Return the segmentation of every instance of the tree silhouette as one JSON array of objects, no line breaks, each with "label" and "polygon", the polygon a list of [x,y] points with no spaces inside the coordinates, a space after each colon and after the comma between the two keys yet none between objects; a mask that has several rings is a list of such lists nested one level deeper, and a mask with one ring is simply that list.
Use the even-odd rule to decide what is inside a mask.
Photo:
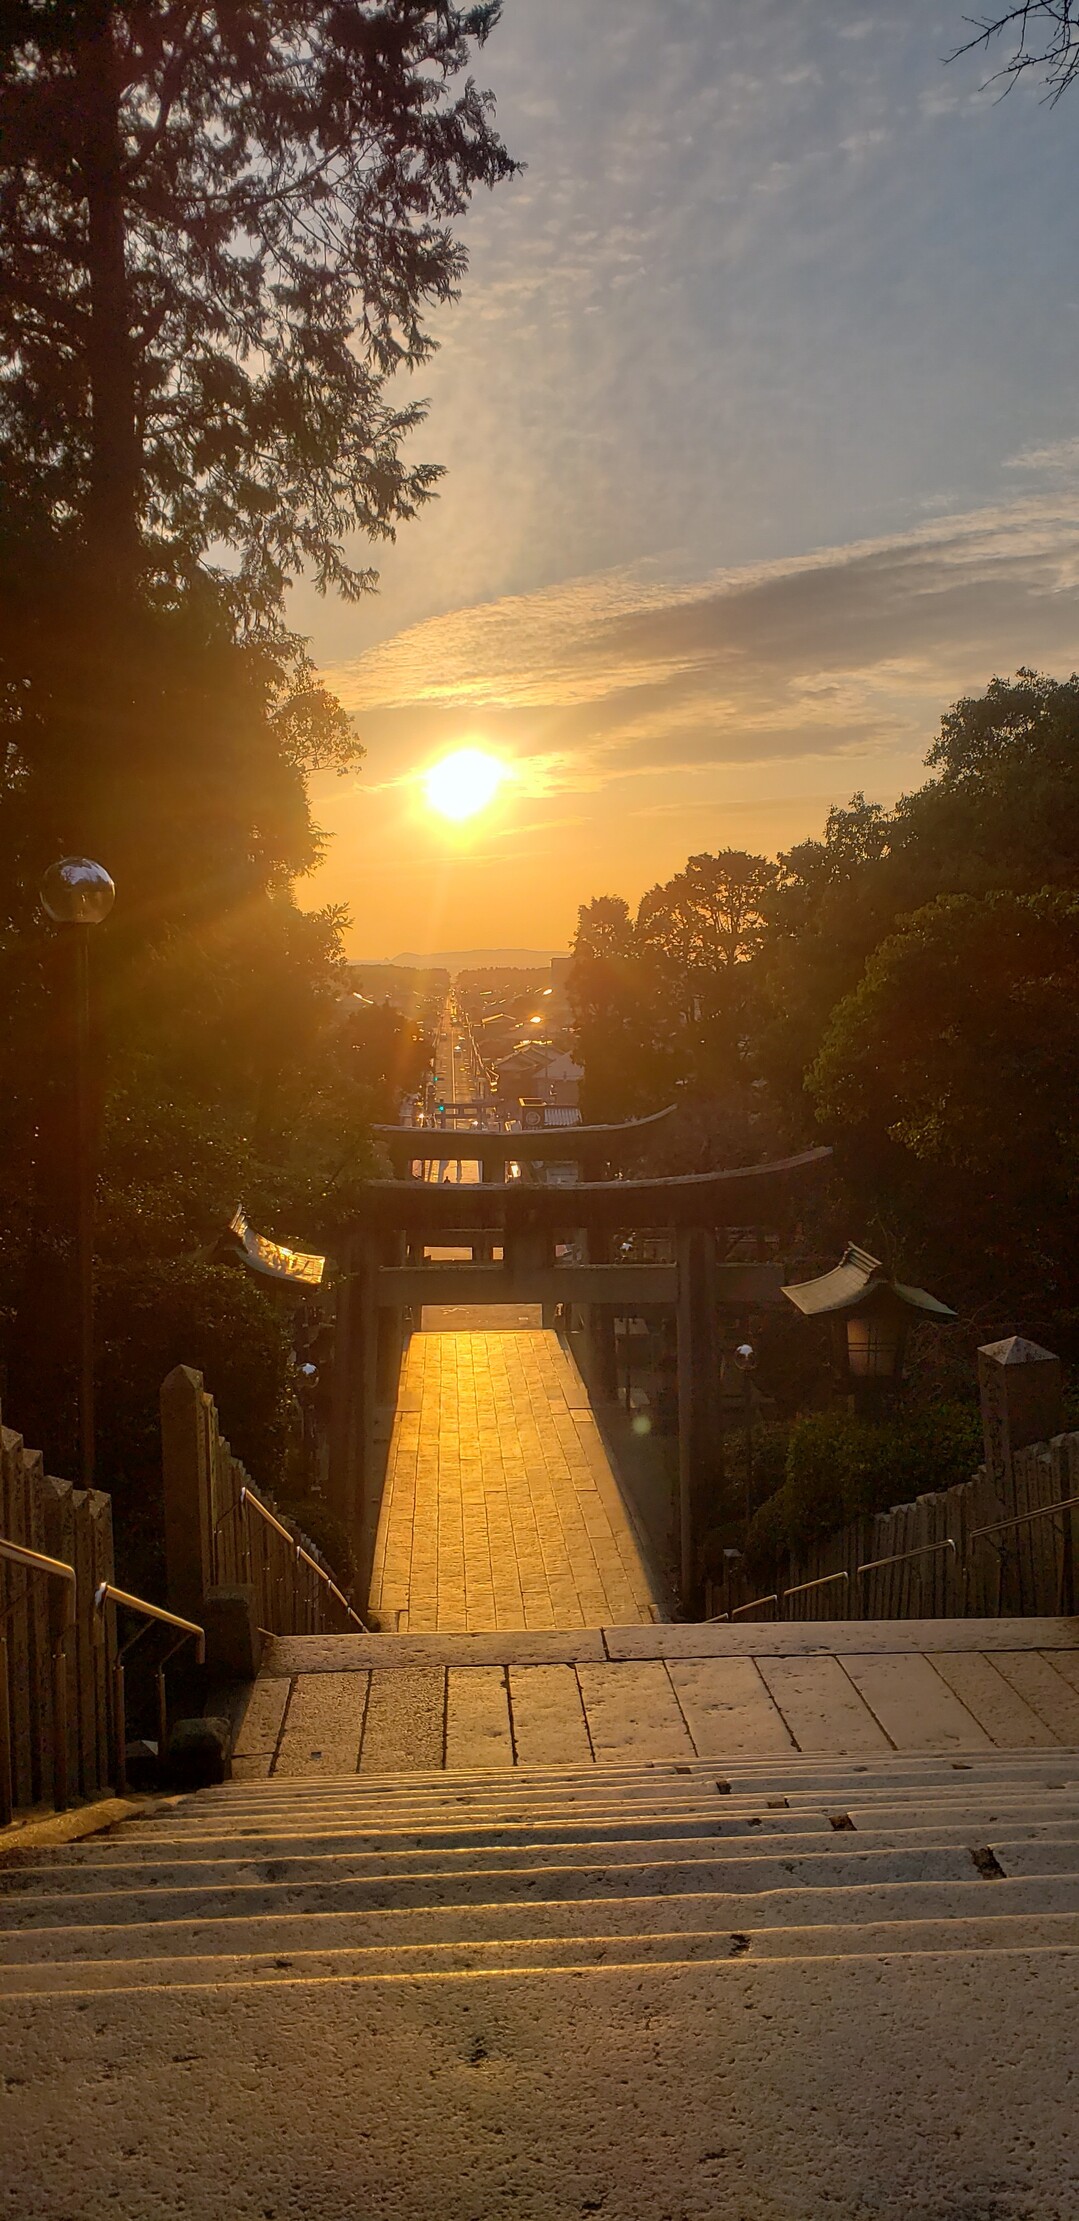
[{"label": "tree silhouette", "polygon": [[266,616],[299,569],[353,597],[374,581],[348,550],[350,535],[384,539],[431,494],[439,471],[402,453],[424,408],[388,399],[393,372],[422,365],[433,349],[426,314],[455,295],[466,259],[450,228],[478,184],[492,185],[515,168],[492,125],[490,98],[462,73],[499,18],[500,0],[458,7],[449,0],[84,0],[13,0],[0,13],[0,443],[9,512],[22,506],[85,539],[95,570],[122,593],[147,571],[182,579],[209,561],[227,569],[242,608]]}]

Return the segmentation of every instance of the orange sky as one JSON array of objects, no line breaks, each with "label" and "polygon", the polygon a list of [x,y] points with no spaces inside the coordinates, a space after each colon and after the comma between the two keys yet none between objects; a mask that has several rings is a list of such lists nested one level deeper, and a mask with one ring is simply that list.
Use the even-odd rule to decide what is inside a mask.
[{"label": "orange sky", "polygon": [[[438,500],[380,550],[381,592],[354,608],[298,591],[291,617],[350,711],[369,752],[358,780],[316,782],[315,814],[334,839],[303,899],[348,903],[354,955],[493,946],[565,947],[581,901],[611,891],[633,900],[695,852],[736,845],[773,853],[822,827],[828,807],[859,789],[884,802],[918,782],[943,709],[1022,663],[1065,676],[1079,660],[1079,425],[1074,362],[1072,112],[987,94],[978,58],[946,68],[950,0],[831,0],[717,11],[714,0],[510,1],[480,63],[524,176],[477,202],[463,226],[472,261],[460,301],[435,320],[439,352],[416,381],[431,407],[415,450],[448,466]],[[434,816],[423,800],[422,775],[440,754],[468,745],[491,748],[513,771],[491,808],[459,829]]]}]

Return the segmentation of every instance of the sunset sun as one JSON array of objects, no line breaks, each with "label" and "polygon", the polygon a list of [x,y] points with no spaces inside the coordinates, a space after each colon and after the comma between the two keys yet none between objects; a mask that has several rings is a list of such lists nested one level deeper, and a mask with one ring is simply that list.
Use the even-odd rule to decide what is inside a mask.
[{"label": "sunset sun", "polygon": [[462,748],[443,758],[426,773],[424,781],[425,794],[430,807],[445,818],[458,822],[474,816],[490,803],[507,777],[506,767],[495,757],[478,748]]}]

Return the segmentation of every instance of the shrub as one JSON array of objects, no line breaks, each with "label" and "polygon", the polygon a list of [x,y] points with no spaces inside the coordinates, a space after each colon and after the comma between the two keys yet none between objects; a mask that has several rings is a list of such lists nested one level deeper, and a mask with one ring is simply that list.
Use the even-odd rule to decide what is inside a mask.
[{"label": "shrub", "polygon": [[982,1456],[981,1420],[976,1406],[944,1401],[911,1413],[897,1413],[880,1421],[863,1418],[846,1409],[806,1414],[790,1429],[784,1483],[758,1510],[746,1538],[747,1566],[755,1574],[772,1571],[783,1558],[800,1556],[850,1522],[970,1478]]}]

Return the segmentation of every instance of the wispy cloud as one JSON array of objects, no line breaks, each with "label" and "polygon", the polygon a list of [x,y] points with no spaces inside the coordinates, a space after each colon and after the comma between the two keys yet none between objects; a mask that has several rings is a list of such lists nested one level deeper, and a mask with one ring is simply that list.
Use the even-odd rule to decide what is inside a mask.
[{"label": "wispy cloud", "polygon": [[1070,668],[1079,651],[1079,499],[1039,497],[924,522],[907,532],[789,559],[729,568],[695,584],[667,586],[640,571],[606,573],[440,616],[325,674],[362,726],[397,758],[394,776],[408,776],[415,763],[473,725],[517,757],[530,790],[587,789],[615,778],[685,768],[856,754],[884,759],[929,738],[941,711],[957,693],[1023,661]]},{"label": "wispy cloud", "polygon": [[1079,438],[1073,437],[1040,446],[1027,448],[1006,459],[1004,468],[1036,472],[1052,472],[1070,475],[1079,470]]}]

